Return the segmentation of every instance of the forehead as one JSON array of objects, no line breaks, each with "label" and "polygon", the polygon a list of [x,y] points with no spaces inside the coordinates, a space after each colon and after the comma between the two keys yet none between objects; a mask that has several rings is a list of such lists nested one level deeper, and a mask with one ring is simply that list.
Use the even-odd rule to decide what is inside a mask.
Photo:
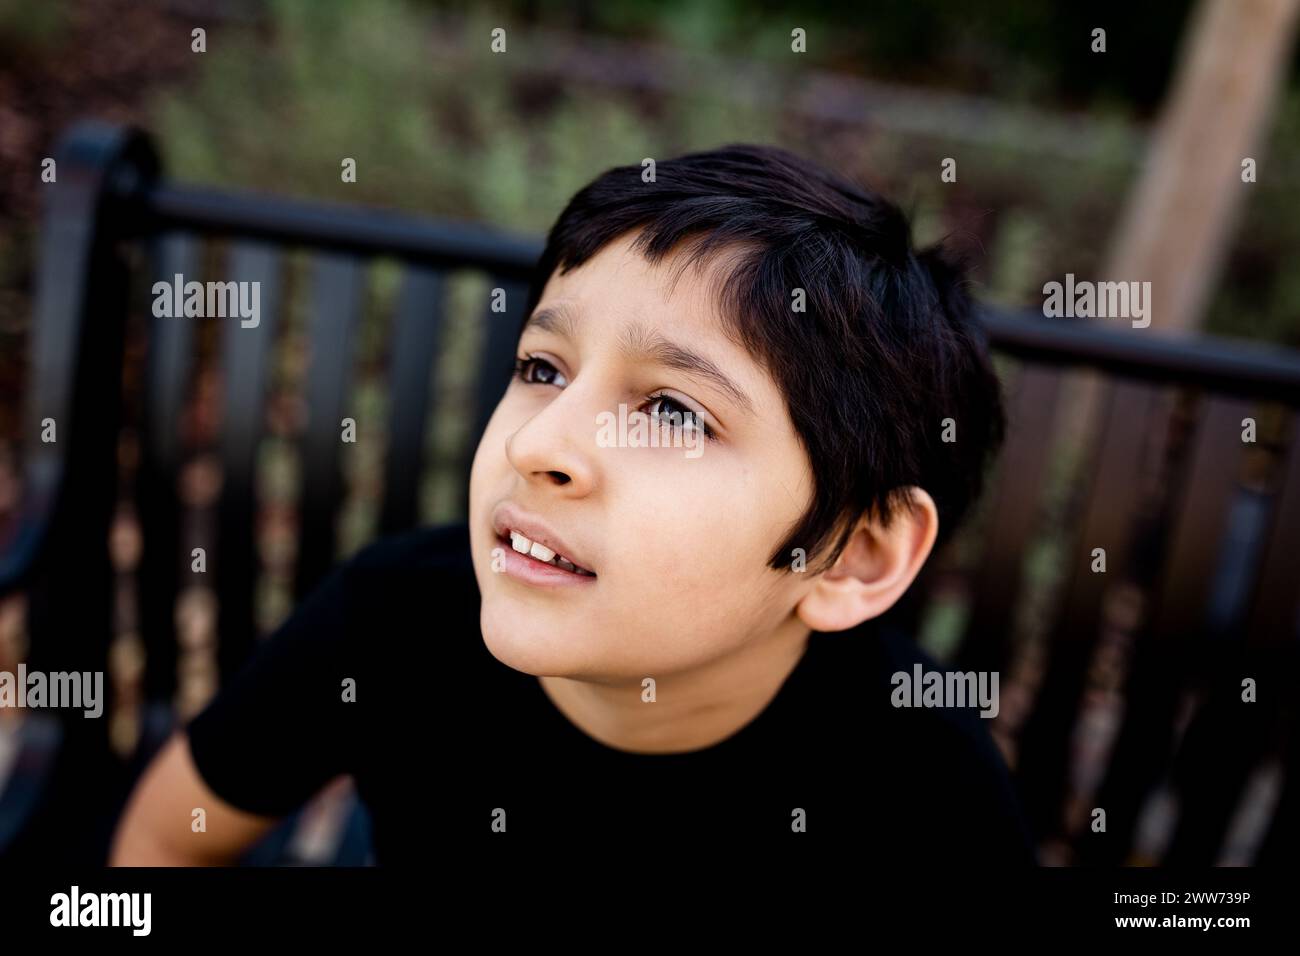
[{"label": "forehead", "polygon": [[634,322],[673,336],[738,352],[750,364],[754,359],[736,342],[721,313],[719,295],[734,253],[722,251],[706,259],[691,261],[684,242],[654,265],[632,246],[637,234],[634,230],[612,240],[580,266],[561,275],[558,270],[550,276],[539,299],[538,308],[562,303],[565,310],[575,315],[578,334],[585,337],[593,331],[588,320],[606,330]]}]

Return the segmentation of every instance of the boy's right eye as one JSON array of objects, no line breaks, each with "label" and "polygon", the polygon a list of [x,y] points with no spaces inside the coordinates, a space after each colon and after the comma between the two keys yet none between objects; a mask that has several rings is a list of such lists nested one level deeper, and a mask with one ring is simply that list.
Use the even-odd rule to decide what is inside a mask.
[{"label": "boy's right eye", "polygon": [[565,384],[563,377],[553,365],[545,360],[535,356],[530,355],[520,358],[516,358],[514,362],[514,376],[526,384],[561,385]]}]

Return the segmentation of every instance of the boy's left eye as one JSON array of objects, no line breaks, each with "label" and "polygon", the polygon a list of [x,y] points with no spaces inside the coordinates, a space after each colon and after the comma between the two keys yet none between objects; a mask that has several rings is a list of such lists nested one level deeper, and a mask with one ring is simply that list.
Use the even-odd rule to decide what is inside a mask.
[{"label": "boy's left eye", "polygon": [[676,427],[689,428],[697,428],[707,440],[714,440],[716,436],[700,415],[672,397],[662,394],[647,396],[647,405],[669,405],[675,407],[669,408],[661,408],[657,414],[662,418],[666,417],[668,422]]},{"label": "boy's left eye", "polygon": [[[697,428],[707,440],[716,440],[716,435],[700,415],[679,401],[665,394],[658,393],[646,397],[646,406],[660,405],[658,413],[650,412],[666,418],[669,423],[680,422],[680,427]],[[562,374],[551,363],[537,356],[515,357],[513,368],[514,377],[527,384],[553,385],[562,387],[568,383]]]}]

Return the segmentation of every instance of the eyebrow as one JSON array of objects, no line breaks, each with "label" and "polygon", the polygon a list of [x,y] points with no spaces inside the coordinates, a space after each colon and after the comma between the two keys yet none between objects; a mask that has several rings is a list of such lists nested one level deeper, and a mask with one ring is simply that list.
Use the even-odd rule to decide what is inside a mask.
[{"label": "eyebrow", "polygon": [[[659,332],[633,322],[625,330],[619,342],[620,353],[630,362],[649,362],[697,376],[710,382],[752,415],[754,407],[746,393],[727,376],[710,360],[688,348],[667,340]],[[524,330],[533,327],[572,339],[576,338],[577,318],[574,312],[562,306],[537,309],[524,325]]]}]

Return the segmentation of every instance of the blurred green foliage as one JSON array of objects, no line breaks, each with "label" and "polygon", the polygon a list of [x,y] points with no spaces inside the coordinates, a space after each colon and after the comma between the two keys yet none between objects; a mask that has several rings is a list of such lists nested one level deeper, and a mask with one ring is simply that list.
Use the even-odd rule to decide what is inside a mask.
[{"label": "blurred green foliage", "polygon": [[[398,0],[371,0],[363,18],[337,3],[274,0],[272,41],[255,36],[215,36],[194,87],[161,93],[155,105],[156,127],[173,173],[180,178],[387,205],[430,214],[481,220],[520,231],[544,231],[568,197],[602,168],[662,153],[665,140],[683,144],[718,131],[749,139],[773,139],[774,123],[762,110],[741,116],[723,103],[672,106],[651,122],[627,98],[604,90],[553,90],[540,110],[520,106],[520,84],[487,47],[492,20],[471,21],[464,33],[485,39],[452,68],[430,56],[430,24],[411,6]],[[357,159],[357,183],[343,185],[339,176],[342,157]]]},{"label": "blurred green foliage", "polygon": [[[159,84],[146,92],[144,123],[158,135],[169,173],[178,179],[385,206],[414,213],[475,220],[523,232],[544,232],[572,193],[607,167],[743,140],[784,144],[879,188],[911,213],[918,242],[948,237],[971,257],[985,297],[1008,304],[1033,304],[1047,279],[1098,268],[1137,171],[1141,145],[1133,132],[1158,109],[1173,70],[1191,2],[1043,4],[1034,0],[911,0],[907,3],[813,6],[786,0],[631,0],[550,4],[521,0],[473,6],[435,0],[234,0],[213,6],[206,53],[197,56],[188,82]],[[1300,89],[1293,74],[1261,160],[1206,327],[1218,333],[1300,344],[1300,276],[1290,267],[1289,252],[1300,247],[1300,221],[1290,214],[1300,197],[1294,174],[1300,154]],[[820,71],[939,94],[979,95],[979,136],[946,131],[940,113],[928,133],[864,116],[861,123],[813,121],[792,108],[805,72]],[[530,47],[551,34],[595,41],[658,46],[698,55],[703,66],[661,91],[529,71]],[[0,48],[31,57],[66,56],[59,39],[76,8],[67,0],[0,0]],[[727,57],[759,65],[769,98],[749,101],[721,63]],[[1036,127],[1045,114],[1078,131],[1077,145],[1043,151]],[[1109,30],[1106,56],[1090,54],[1087,37],[1098,23]],[[788,46],[794,26],[807,30],[808,54],[792,60]],[[958,183],[940,183],[938,165],[948,156],[959,158]],[[492,54],[488,37],[497,25],[508,29],[509,53]],[[342,184],[339,165],[346,156],[358,161],[357,183]],[[159,13],[176,29],[176,12],[160,2]]]},{"label": "blurred green foliage", "polygon": [[68,9],[64,2],[32,2],[28,0],[0,0],[0,57],[9,58],[20,56],[34,57],[47,54],[54,49],[66,28]]}]

